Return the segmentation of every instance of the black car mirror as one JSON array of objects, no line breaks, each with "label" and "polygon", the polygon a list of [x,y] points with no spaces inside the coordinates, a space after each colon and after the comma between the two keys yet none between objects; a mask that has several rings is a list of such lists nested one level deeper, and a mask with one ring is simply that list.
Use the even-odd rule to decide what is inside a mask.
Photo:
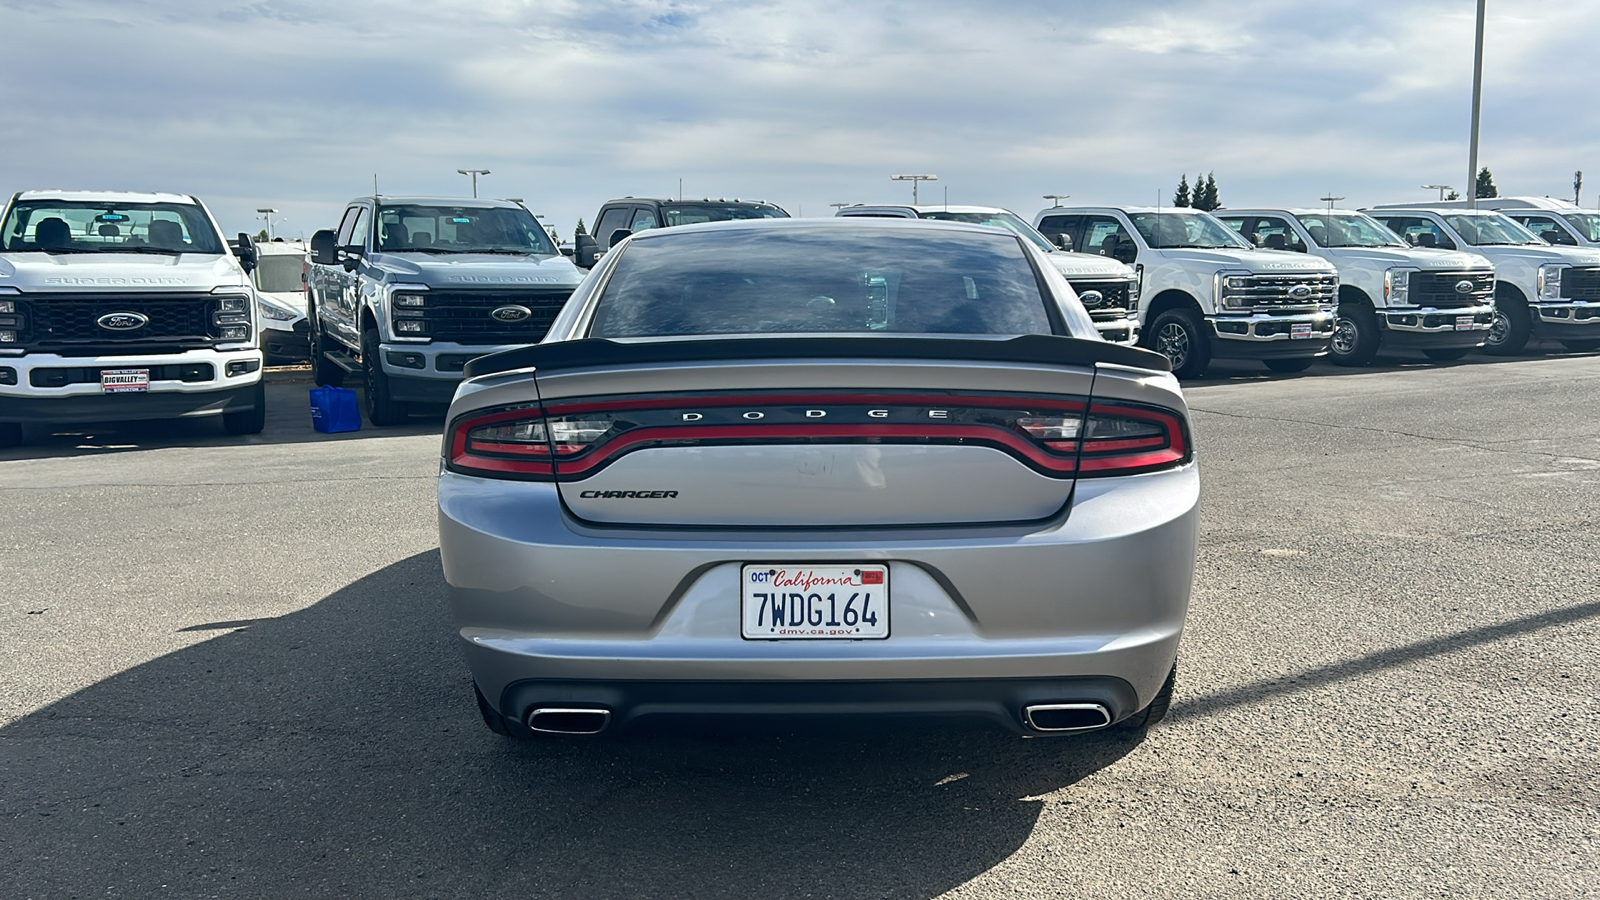
[{"label": "black car mirror", "polygon": [[1073,241],[1070,235],[1065,233],[1058,233],[1055,237],[1054,242],[1057,248],[1062,251],[1071,252],[1073,249]]},{"label": "black car mirror", "polygon": [[608,247],[613,247],[622,241],[631,236],[633,232],[629,229],[616,229],[610,235],[607,243]]},{"label": "black car mirror", "polygon": [[258,255],[252,238],[247,233],[239,232],[237,243],[237,255],[241,268],[247,273],[253,272],[257,267]]},{"label": "black car mirror", "polygon": [[598,258],[598,243],[592,235],[584,233],[575,236],[573,252],[573,258],[574,264],[582,268],[592,268]]},{"label": "black car mirror", "polygon": [[336,235],[332,230],[321,230],[314,233],[311,240],[311,254],[312,262],[319,265],[337,265]]}]

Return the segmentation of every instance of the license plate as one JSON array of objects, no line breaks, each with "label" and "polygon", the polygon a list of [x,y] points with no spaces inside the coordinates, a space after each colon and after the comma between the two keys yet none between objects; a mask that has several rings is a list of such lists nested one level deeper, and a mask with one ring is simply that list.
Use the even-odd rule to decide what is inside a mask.
[{"label": "license plate", "polygon": [[1302,324],[1297,324],[1291,323],[1291,330],[1290,335],[1291,339],[1308,339],[1313,337],[1312,329],[1312,325],[1308,323]]},{"label": "license plate", "polygon": [[101,383],[103,393],[148,392],[150,382],[150,369],[105,369],[101,371]]},{"label": "license plate", "polygon": [[819,639],[886,639],[889,635],[890,608],[888,566],[881,564],[851,564],[841,565],[747,564],[741,568],[741,628],[743,638],[794,640]]},{"label": "license plate", "polygon": [[1460,331],[1468,331],[1473,329],[1474,325],[1474,317],[1470,316],[1458,316],[1455,320],[1455,330]]}]

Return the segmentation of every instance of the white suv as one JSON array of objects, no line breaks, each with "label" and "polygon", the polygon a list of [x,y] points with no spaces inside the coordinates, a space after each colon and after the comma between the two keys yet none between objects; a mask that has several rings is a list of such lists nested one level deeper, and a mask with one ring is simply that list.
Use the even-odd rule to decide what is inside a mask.
[{"label": "white suv", "polygon": [[1378,222],[1356,211],[1323,209],[1230,209],[1217,213],[1219,219],[1258,246],[1269,249],[1304,253],[1326,259],[1337,267],[1341,281],[1338,314],[1330,356],[1334,363],[1353,366],[1370,363],[1380,348],[1421,350],[1429,359],[1455,360],[1484,343],[1492,322],[1495,279],[1492,263],[1479,254],[1414,248]]},{"label": "white suv", "polygon": [[58,423],[219,416],[229,434],[260,433],[264,424],[263,356],[256,343],[252,288],[246,272],[254,263],[254,242],[241,233],[237,257],[229,248],[209,211],[193,196],[157,193],[30,191],[12,196],[0,221],[0,445],[20,443],[23,423]]},{"label": "white suv", "polygon": [[1055,207],[1038,212],[1034,226],[1051,240],[1068,241],[1083,252],[1099,253],[1134,267],[1141,285],[1141,344],[1166,355],[1180,378],[1202,376],[1213,358],[1255,359],[1277,372],[1301,372],[1327,352],[1333,335],[1339,276],[1326,260],[1256,249],[1216,218],[1199,210],[1122,207]]}]

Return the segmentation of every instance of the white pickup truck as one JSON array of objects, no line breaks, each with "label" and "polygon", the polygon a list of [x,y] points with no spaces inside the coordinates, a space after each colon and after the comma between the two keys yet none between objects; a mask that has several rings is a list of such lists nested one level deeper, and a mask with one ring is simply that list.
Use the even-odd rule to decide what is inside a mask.
[{"label": "white pickup truck", "polygon": [[30,190],[12,195],[0,220],[0,446],[21,443],[24,423],[65,423],[218,416],[229,434],[257,434],[264,426],[263,356],[256,344],[253,292],[246,271],[254,266],[254,243],[242,234],[238,256],[231,252],[211,214],[197,198],[177,194]]},{"label": "white pickup truck", "polygon": [[1133,346],[1139,339],[1138,309],[1140,297],[1138,278],[1130,267],[1113,259],[1093,254],[1067,252],[1051,243],[1034,228],[1010,211],[996,207],[961,205],[855,205],[842,208],[835,215],[843,217],[914,218],[982,224],[1009,230],[1046,252],[1053,265],[1067,280],[1094,322],[1102,338],[1115,343]]},{"label": "white pickup truck", "polygon": [[1553,246],[1498,212],[1418,204],[1377,206],[1365,211],[1414,245],[1446,249],[1468,249],[1489,259],[1496,269],[1495,316],[1484,348],[1489,354],[1508,355],[1521,352],[1532,337],[1557,340],[1573,351],[1600,349],[1600,249]]},{"label": "white pickup truck", "polygon": [[1229,209],[1217,213],[1218,218],[1257,246],[1275,250],[1305,253],[1328,260],[1337,267],[1340,280],[1339,305],[1330,355],[1333,362],[1351,367],[1371,362],[1380,348],[1420,350],[1432,360],[1454,360],[1484,343],[1492,322],[1495,279],[1493,266],[1485,257],[1472,253],[1413,248],[1381,224],[1357,211],[1326,209]]},{"label": "white pickup truck", "polygon": [[[1586,209],[1563,199],[1544,197],[1499,197],[1476,200],[1477,208],[1498,211],[1551,244],[1600,249],[1600,210]],[[1430,204],[1430,208],[1465,208],[1466,201],[1443,201],[1435,204]]]},{"label": "white pickup truck", "polygon": [[1255,248],[1209,213],[1192,210],[1124,207],[1053,207],[1037,213],[1034,226],[1050,240],[1067,241],[1081,252],[1099,253],[1134,267],[1141,286],[1141,344],[1166,355],[1180,378],[1202,376],[1213,358],[1256,359],[1275,372],[1301,372],[1328,351],[1334,330],[1334,312],[1338,295],[1338,276],[1332,264],[1312,256],[1296,256]]}]

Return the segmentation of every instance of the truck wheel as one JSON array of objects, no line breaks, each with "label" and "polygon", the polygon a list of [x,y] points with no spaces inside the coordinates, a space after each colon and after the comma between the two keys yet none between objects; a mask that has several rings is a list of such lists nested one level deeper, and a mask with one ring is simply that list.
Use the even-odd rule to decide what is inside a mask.
[{"label": "truck wheel", "polygon": [[1348,303],[1338,308],[1330,351],[1331,362],[1346,366],[1362,366],[1371,363],[1378,350],[1381,338],[1377,319],[1373,311],[1362,304]]},{"label": "truck wheel", "polygon": [[1423,351],[1425,355],[1430,359],[1438,361],[1449,361],[1458,360],[1464,357],[1468,353],[1468,348],[1449,348],[1447,349],[1428,349]]},{"label": "truck wheel", "polygon": [[1175,660],[1173,666],[1158,693],[1144,709],[1119,723],[1119,727],[1131,730],[1142,731],[1160,722],[1168,713],[1175,688],[1177,664]]},{"label": "truck wheel", "polygon": [[247,411],[227,412],[223,414],[223,427],[228,434],[235,435],[259,434],[265,427],[266,403],[264,381],[258,381],[253,392],[253,408]]},{"label": "truck wheel", "polygon": [[1600,349],[1600,340],[1563,340],[1559,342],[1567,349],[1576,352],[1590,352]]},{"label": "truck wheel", "polygon": [[20,446],[23,442],[23,432],[22,425],[18,423],[0,423],[0,448]]},{"label": "truck wheel", "polygon": [[402,424],[408,419],[408,410],[405,403],[392,399],[388,377],[382,370],[377,329],[369,329],[363,333],[362,347],[365,405],[368,420],[375,426],[389,426]]},{"label": "truck wheel", "polygon": [[1271,371],[1278,373],[1295,373],[1302,372],[1310,368],[1315,361],[1315,357],[1295,357],[1293,358],[1280,358],[1263,360],[1264,365]]},{"label": "truck wheel", "polygon": [[320,386],[342,386],[346,374],[345,370],[332,362],[325,354],[327,347],[327,341],[321,330],[315,305],[308,303],[307,316],[309,354],[314,382]]},{"label": "truck wheel", "polygon": [[1496,298],[1492,324],[1483,348],[1484,352],[1494,355],[1513,355],[1522,351],[1530,339],[1532,327],[1530,310],[1520,297],[1501,296]]},{"label": "truck wheel", "polygon": [[1202,377],[1210,364],[1210,349],[1201,318],[1190,310],[1180,308],[1167,310],[1156,317],[1150,332],[1151,348],[1167,357],[1172,366],[1173,374],[1180,378]]}]

